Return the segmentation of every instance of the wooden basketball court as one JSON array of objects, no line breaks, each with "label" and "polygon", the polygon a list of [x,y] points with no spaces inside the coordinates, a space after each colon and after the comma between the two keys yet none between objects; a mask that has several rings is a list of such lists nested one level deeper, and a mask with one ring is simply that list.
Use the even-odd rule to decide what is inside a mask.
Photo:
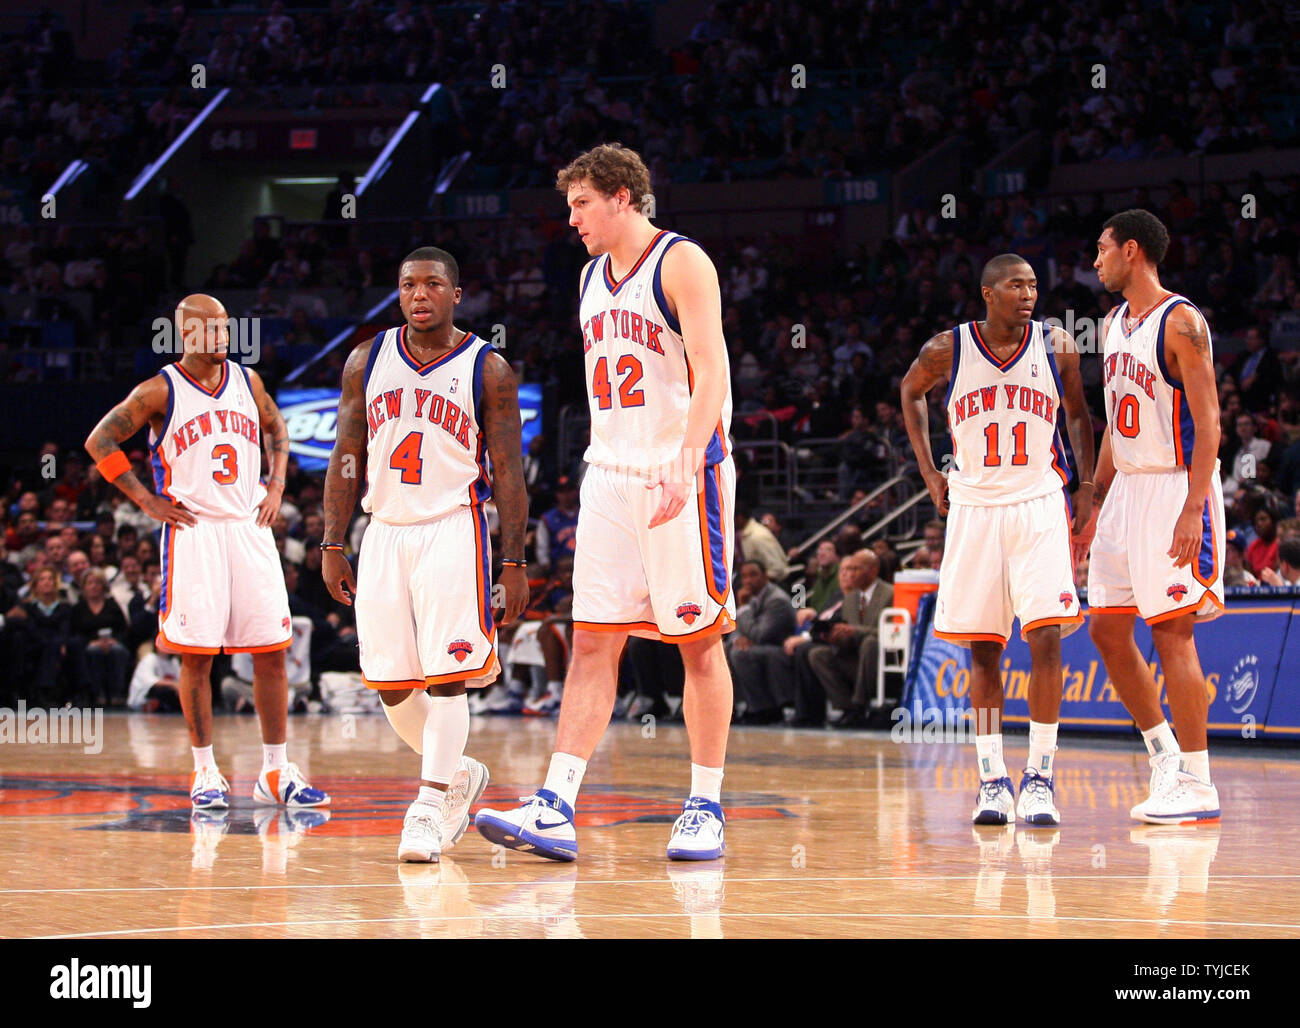
[{"label": "wooden basketball court", "polygon": [[[1291,750],[1218,751],[1214,772],[1225,812],[1222,824],[1189,829],[1141,826],[1128,820],[1128,808],[1144,797],[1148,766],[1137,739],[1083,743],[1066,736],[1057,760],[1061,829],[979,828],[968,824],[976,787],[971,748],[948,744],[896,745],[887,734],[745,729],[733,733],[725,787],[728,858],[704,864],[670,864],[662,855],[688,781],[684,727],[614,724],[592,764],[578,805],[580,860],[567,866],[489,847],[472,829],[440,865],[399,865],[395,858],[401,818],[414,792],[419,760],[402,746],[382,716],[293,718],[289,756],[334,797],[329,818],[254,807],[249,793],[262,759],[255,719],[218,717],[214,747],[236,794],[228,815],[192,820],[188,796],[189,744],[179,716],[108,716],[102,753],[90,756],[79,747],[13,743],[0,747],[0,936],[77,938],[382,937],[1300,937],[1300,878],[1294,856],[1300,838],[1300,764]],[[554,721],[480,717],[473,725],[469,751],[491,767],[488,804],[507,805],[540,783],[554,738]],[[1008,764],[1023,757],[1024,739],[1010,735]]]}]

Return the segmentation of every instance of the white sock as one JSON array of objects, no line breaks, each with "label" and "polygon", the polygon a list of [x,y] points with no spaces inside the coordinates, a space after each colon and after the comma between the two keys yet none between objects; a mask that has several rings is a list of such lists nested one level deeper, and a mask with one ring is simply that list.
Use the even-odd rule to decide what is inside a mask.
[{"label": "white sock", "polygon": [[1058,723],[1041,723],[1031,720],[1029,726],[1029,751],[1028,768],[1043,778],[1051,779],[1053,774],[1058,730]]},{"label": "white sock", "polygon": [[976,740],[977,755],[981,781],[994,781],[1007,776],[1007,770],[1004,762],[1001,733],[985,735],[977,735]]},{"label": "white sock", "polygon": [[455,773],[468,740],[469,728],[469,714],[467,697],[464,693],[454,696],[430,696],[430,708],[423,731],[423,744],[421,774],[423,780],[448,786]]},{"label": "white sock", "polygon": [[420,786],[416,802],[440,808],[443,803],[445,795],[444,792],[428,786]]},{"label": "white sock", "polygon": [[384,713],[395,731],[404,742],[418,754],[423,753],[423,734],[431,705],[431,699],[423,689],[414,689],[404,700],[395,705],[383,705]]},{"label": "white sock", "polygon": [[213,749],[211,745],[204,747],[191,747],[194,761],[194,768],[196,771],[201,770],[206,767],[216,768],[217,766],[213,753]]},{"label": "white sock", "polygon": [[1207,783],[1211,782],[1208,750],[1200,751],[1183,751],[1181,756],[1180,765],[1181,769],[1193,775],[1202,781]]},{"label": "white sock", "polygon": [[724,772],[723,768],[711,768],[691,763],[691,780],[690,797],[698,796],[720,804],[720,795]]},{"label": "white sock", "polygon": [[587,761],[567,753],[555,752],[552,756],[544,787],[557,795],[572,807],[576,804],[576,798],[587,767]]},{"label": "white sock", "polygon": [[552,695],[556,697],[562,696],[563,688],[563,681],[559,679],[554,680],[548,680],[547,685],[547,691]]},{"label": "white sock", "polygon": [[288,763],[286,753],[287,743],[275,744],[267,744],[263,743],[263,771],[285,768]]},{"label": "white sock", "polygon": [[1167,721],[1162,721],[1152,728],[1142,732],[1142,736],[1150,758],[1154,758],[1169,753],[1176,753],[1181,752],[1179,746]]}]

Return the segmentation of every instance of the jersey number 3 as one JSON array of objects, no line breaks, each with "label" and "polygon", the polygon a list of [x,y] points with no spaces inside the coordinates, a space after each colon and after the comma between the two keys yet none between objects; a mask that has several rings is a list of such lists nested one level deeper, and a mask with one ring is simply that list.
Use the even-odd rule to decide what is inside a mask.
[{"label": "jersey number 3", "polygon": [[238,479],[237,456],[235,448],[228,444],[218,444],[213,448],[212,459],[221,461],[221,467],[212,472],[212,477],[215,482],[222,485],[232,484]]},{"label": "jersey number 3", "polygon": [[[616,372],[624,377],[618,389],[620,406],[624,408],[644,406],[645,402],[644,390],[634,388],[643,376],[643,367],[639,359],[630,354],[623,354],[616,363]],[[593,376],[593,394],[597,401],[599,410],[609,410],[612,406],[612,391],[607,369],[607,357],[601,356],[596,363]]]}]

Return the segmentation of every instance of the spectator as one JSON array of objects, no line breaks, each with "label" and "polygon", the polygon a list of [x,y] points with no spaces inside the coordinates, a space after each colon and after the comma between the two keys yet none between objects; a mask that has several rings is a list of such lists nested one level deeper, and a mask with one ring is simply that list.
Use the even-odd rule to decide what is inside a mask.
[{"label": "spectator", "polygon": [[144,599],[148,599],[149,591],[143,580],[141,562],[135,554],[128,554],[121,559],[121,567],[117,574],[110,582],[110,593],[124,611],[129,611],[133,600],[138,596]]},{"label": "spectator", "polygon": [[840,460],[838,472],[839,499],[846,502],[856,489],[868,490],[884,478],[887,468],[888,448],[886,443],[870,425],[861,406],[855,406],[851,412],[850,427],[840,437]]},{"label": "spectator", "polygon": [[748,502],[737,496],[736,505],[736,527],[743,559],[757,562],[764,570],[768,579],[777,583],[783,582],[788,573],[788,562],[779,542],[769,529],[752,517],[752,508]]},{"label": "spectator", "polygon": [[787,680],[773,680],[766,674],[767,658],[781,652],[781,643],[795,630],[795,614],[790,595],[770,581],[762,563],[750,558],[741,567],[741,587],[737,594],[738,611],[736,631],[724,639],[731,664],[738,705],[744,705],[744,714],[738,719],[745,724],[771,724],[783,720],[783,706],[794,697]]},{"label": "spectator", "polygon": [[1242,413],[1236,417],[1235,428],[1240,444],[1233,457],[1231,477],[1223,484],[1224,496],[1235,496],[1241,490],[1254,483],[1258,476],[1259,465],[1268,457],[1272,446],[1268,441],[1257,436],[1256,421],[1250,413]]},{"label": "spectator", "polygon": [[577,485],[568,475],[559,477],[555,489],[556,505],[545,512],[539,520],[536,528],[535,547],[536,559],[544,574],[549,574],[552,567],[560,557],[574,557],[579,510],[579,494]]},{"label": "spectator", "polygon": [[818,543],[813,559],[806,569],[803,583],[805,594],[805,605],[795,614],[800,627],[839,598],[839,558],[833,540],[825,539]]},{"label": "spectator", "polygon": [[829,699],[832,706],[842,712],[834,728],[865,727],[868,697],[875,693],[879,613],[892,604],[893,587],[879,579],[880,560],[872,550],[862,550],[840,561],[840,583],[844,598],[835,616],[828,621],[814,620],[813,642],[807,656],[813,680],[799,683],[812,690],[811,696],[801,697],[796,706],[806,711],[818,710]]},{"label": "spectator", "polygon": [[1237,376],[1244,406],[1250,411],[1266,410],[1273,401],[1282,382],[1282,369],[1276,353],[1271,349],[1263,329],[1257,325],[1252,325],[1246,332],[1247,354],[1242,363]]},{"label": "spectator", "polygon": [[1263,580],[1264,569],[1276,569],[1279,557],[1279,545],[1277,537],[1277,522],[1273,513],[1267,507],[1263,507],[1254,514],[1254,525],[1256,536],[1246,549],[1245,560],[1247,566],[1255,576]]},{"label": "spectator", "polygon": [[[1226,539],[1223,581],[1225,586],[1256,586],[1260,581],[1244,566],[1244,556],[1246,544],[1243,534],[1234,530],[1228,530]],[[1086,578],[1082,587],[1086,589]]]},{"label": "spectator", "polygon": [[32,706],[60,706],[75,699],[84,677],[81,653],[72,629],[73,607],[61,598],[59,578],[53,566],[38,570],[32,582],[31,596],[24,605],[25,615],[21,622],[25,628],[24,651],[24,665],[30,684],[28,698]]},{"label": "spectator", "polygon": [[182,709],[178,691],[180,661],[178,657],[157,652],[151,652],[144,655],[137,664],[131,680],[127,700],[128,707],[133,710],[144,712],[180,713]]},{"label": "spectator", "polygon": [[1275,571],[1270,567],[1266,568],[1261,575],[1261,583],[1273,586],[1300,585],[1300,539],[1288,538],[1278,545],[1279,570]]},{"label": "spectator", "polygon": [[109,594],[104,576],[100,571],[93,569],[86,572],[83,581],[81,598],[73,609],[71,628],[79,643],[84,648],[85,670],[93,704],[118,706],[126,702],[128,674],[131,664],[130,655],[124,644],[127,634],[126,616],[117,601]]}]

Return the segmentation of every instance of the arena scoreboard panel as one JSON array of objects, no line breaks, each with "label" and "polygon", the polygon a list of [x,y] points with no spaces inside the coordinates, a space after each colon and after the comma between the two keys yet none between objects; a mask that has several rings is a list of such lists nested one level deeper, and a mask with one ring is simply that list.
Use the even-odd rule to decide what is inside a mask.
[{"label": "arena scoreboard panel", "polygon": [[322,159],[355,158],[373,159],[405,119],[405,112],[348,109],[340,111],[325,111],[302,115],[279,111],[217,113],[203,129],[203,151],[206,157],[239,160],[257,160],[305,157]]}]

